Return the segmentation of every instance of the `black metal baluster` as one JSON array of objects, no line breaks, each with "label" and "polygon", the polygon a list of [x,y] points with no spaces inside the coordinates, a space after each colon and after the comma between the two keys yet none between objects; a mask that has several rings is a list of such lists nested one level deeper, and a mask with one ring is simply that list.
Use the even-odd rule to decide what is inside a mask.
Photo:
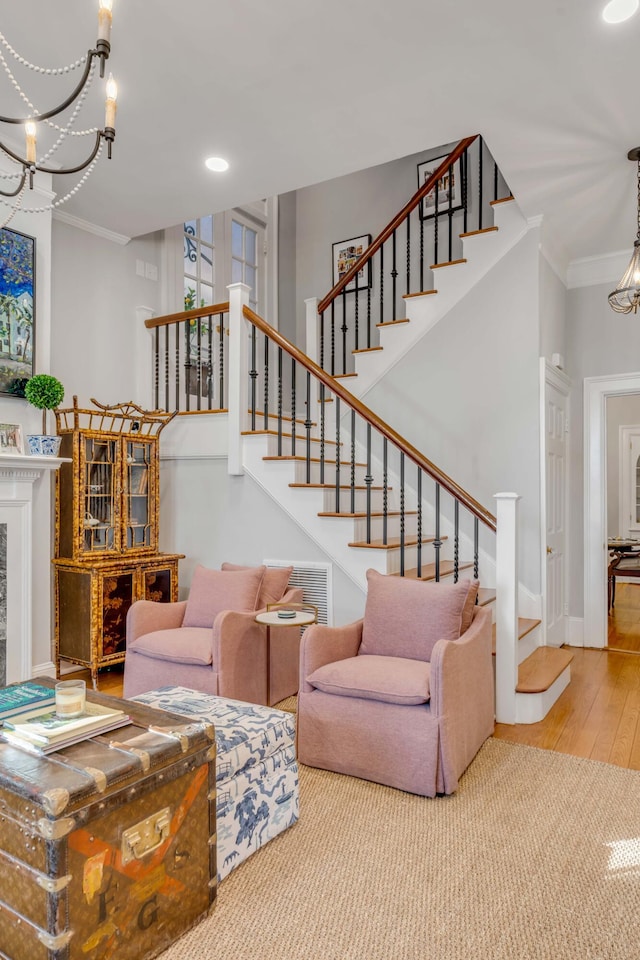
[{"label": "black metal baluster", "polygon": [[467,147],[464,152],[461,158],[462,191],[463,205],[463,233],[468,232],[468,174],[469,152]]},{"label": "black metal baluster", "polygon": [[291,435],[291,455],[295,457],[296,453],[296,362],[294,358],[291,358]]},{"label": "black metal baluster", "polygon": [[371,431],[371,424],[367,422],[366,435],[366,460],[367,466],[365,479],[366,489],[366,543],[371,544],[371,516],[372,510],[371,499],[372,493],[371,486],[373,481],[372,468]]},{"label": "black metal baluster", "polygon": [[219,409],[225,409],[224,383],[224,337],[225,333],[224,322],[224,315],[222,312],[219,316],[219,379]]},{"label": "black metal baluster", "polygon": [[483,214],[483,142],[481,138],[479,138],[479,149],[478,172],[478,183],[479,187],[478,198],[478,230],[482,230]]},{"label": "black metal baluster", "polygon": [[459,575],[459,502],[456,498],[454,502],[454,582],[458,583]]},{"label": "black metal baluster", "polygon": [[319,356],[319,364],[322,369],[324,369],[324,345],[325,347],[324,338],[324,311],[320,313],[320,333]]},{"label": "black metal baluster", "polygon": [[419,292],[423,292],[425,288],[424,287],[424,221],[422,212],[423,206],[422,207],[424,201],[421,201],[418,208],[419,209],[420,223],[420,235],[419,258],[419,277],[420,281],[419,286]]},{"label": "black metal baluster", "polygon": [[278,417],[277,428],[278,432],[277,451],[277,455],[282,457],[282,435],[283,413],[283,352],[282,347],[278,347],[277,377],[278,377],[277,389],[278,395]]},{"label": "black metal baluster", "polygon": [[479,579],[479,522],[477,517],[474,517],[474,568],[473,566],[474,574],[474,579]]},{"label": "black metal baluster", "polygon": [[335,400],[336,406],[336,441],[335,464],[335,512],[340,513],[340,398],[336,396]]},{"label": "black metal baluster", "polygon": [[384,324],[384,248],[382,245],[379,249],[380,255],[380,280],[379,284],[380,292],[380,302],[379,323]]},{"label": "black metal baluster", "polygon": [[434,256],[433,263],[438,265],[439,261],[438,251],[439,231],[439,181],[437,181],[435,189],[434,227]]},{"label": "black metal baluster", "polygon": [[406,218],[406,293],[407,295],[411,293],[411,260],[410,253],[411,255],[410,236],[410,224],[411,216],[409,212]]},{"label": "black metal baluster", "polygon": [[154,403],[157,410],[159,407],[159,327],[156,326],[154,336],[154,349],[155,353],[154,362]]},{"label": "black metal baluster", "polygon": [[354,349],[359,350],[359,280],[358,282],[359,275],[359,271],[355,277],[355,292],[354,315]]},{"label": "black metal baluster", "polygon": [[[169,330],[169,325],[165,324],[165,369],[165,410],[169,411],[169,397],[170,391],[169,368],[169,349],[170,345]],[[156,396],[156,408],[157,406],[157,398]],[[156,370],[156,376],[157,374],[157,368]]]},{"label": "black metal baluster", "polygon": [[494,172],[493,179],[494,183],[493,196],[495,202],[498,198],[498,166],[496,161],[494,159]]},{"label": "black metal baluster", "polygon": [[323,382],[320,385],[320,484],[324,486],[325,478],[325,409],[326,405],[325,400],[325,386]]},{"label": "black metal baluster", "polygon": [[196,408],[199,412],[201,408],[201,399],[202,391],[201,387],[202,371],[202,318],[198,317],[196,321],[197,325],[196,336],[196,391],[197,393]]},{"label": "black metal baluster", "polygon": [[179,324],[175,324],[175,378],[176,396],[175,409],[180,410],[180,343],[181,338],[180,335]]},{"label": "black metal baluster", "polygon": [[417,469],[417,579],[421,579],[422,569],[422,471],[419,466]]},{"label": "black metal baluster", "polygon": [[396,232],[394,229],[392,236],[392,269],[391,273],[392,281],[392,321],[396,321],[396,282],[398,274],[396,259]]},{"label": "black metal baluster", "polygon": [[331,375],[335,377],[335,300],[332,300],[331,305]]},{"label": "black metal baluster", "polygon": [[207,407],[210,411],[213,406],[213,346],[214,318],[212,314],[208,319],[207,336],[208,357],[207,366]]},{"label": "black metal baluster", "polygon": [[433,544],[435,552],[435,579],[438,583],[440,579],[440,551],[442,544],[440,537],[440,484],[436,482],[435,489],[435,499],[434,503],[435,517],[435,536]]},{"label": "black metal baluster", "polygon": [[304,425],[306,432],[306,483],[311,484],[311,435],[312,421],[310,416],[311,404],[311,374],[307,370],[306,379],[306,417]]},{"label": "black metal baluster", "polygon": [[355,434],[355,410],[351,409],[351,439],[350,486],[351,507],[350,508],[351,513],[355,513],[355,451],[356,447]]},{"label": "black metal baluster", "polygon": [[269,338],[265,333],[264,338],[264,429],[269,430]]},{"label": "black metal baluster", "polygon": [[256,367],[257,358],[256,353],[256,328],[252,323],[251,328],[251,359],[250,380],[251,386],[250,390],[251,400],[251,430],[256,431],[256,392],[257,386],[256,381],[258,374]]},{"label": "black metal baluster", "polygon": [[341,328],[342,336],[342,373],[347,374],[347,359],[346,361],[347,353],[347,341],[346,336],[348,331],[348,327],[346,321],[346,293],[344,289],[341,294],[342,306],[342,324]]},{"label": "black metal baluster", "polygon": [[[367,348],[371,348],[371,287],[368,283],[367,288]],[[371,269],[371,262],[369,262],[366,269],[369,270]]]},{"label": "black metal baluster", "polygon": [[453,232],[453,165],[450,164],[448,173],[449,177],[448,200],[448,261],[451,262],[453,258],[452,252]]},{"label": "black metal baluster", "polygon": [[190,376],[192,364],[191,363],[190,336],[190,321],[186,319],[185,324],[185,395],[186,411],[190,411]]},{"label": "black metal baluster", "polygon": [[403,452],[400,453],[400,575],[405,576],[405,483],[405,456]]},{"label": "black metal baluster", "polygon": [[388,541],[388,442],[386,436],[383,439],[383,544],[386,545]]}]

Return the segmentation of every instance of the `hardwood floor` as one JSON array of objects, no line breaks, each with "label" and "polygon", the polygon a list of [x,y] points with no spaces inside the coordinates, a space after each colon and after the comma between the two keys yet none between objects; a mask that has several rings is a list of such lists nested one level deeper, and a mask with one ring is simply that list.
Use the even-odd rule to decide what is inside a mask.
[{"label": "hardwood floor", "polygon": [[616,583],[615,606],[611,609],[608,620],[608,647],[640,653],[640,580],[632,583]]},{"label": "hardwood floor", "polygon": [[[592,649],[570,648],[574,656],[571,666],[571,683],[542,722],[528,725],[513,725],[497,724],[494,736],[499,739],[607,762],[631,769],[640,769],[640,656],[633,653]],[[115,667],[100,673],[99,691],[113,695],[122,696],[122,667]],[[64,676],[85,677],[90,683],[88,670]]]}]

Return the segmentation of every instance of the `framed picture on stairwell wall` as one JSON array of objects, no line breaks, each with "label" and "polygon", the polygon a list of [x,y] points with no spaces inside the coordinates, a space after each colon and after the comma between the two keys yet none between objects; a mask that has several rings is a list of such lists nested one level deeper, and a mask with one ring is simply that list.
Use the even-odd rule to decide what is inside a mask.
[{"label": "framed picture on stairwell wall", "polygon": [[[462,208],[464,203],[465,177],[464,156],[456,161],[439,179],[437,184],[425,195],[420,206],[420,213],[421,219],[428,219],[444,213],[453,212]],[[418,164],[418,188],[421,188],[447,157],[447,153]]]},{"label": "framed picture on stairwell wall", "polygon": [[[371,243],[371,233],[336,243],[332,245],[333,264],[332,285],[335,286],[345,275],[363,254]],[[345,287],[345,292],[353,292],[371,287],[371,262],[369,261],[354,276]]]}]

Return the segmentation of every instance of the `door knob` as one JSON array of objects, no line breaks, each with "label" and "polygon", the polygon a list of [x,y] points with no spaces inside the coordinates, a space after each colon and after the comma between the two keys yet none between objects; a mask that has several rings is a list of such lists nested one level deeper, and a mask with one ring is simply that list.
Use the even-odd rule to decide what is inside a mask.
[{"label": "door knob", "polygon": [[547,546],[546,549],[546,551],[548,555],[553,553],[553,549],[551,547]]}]

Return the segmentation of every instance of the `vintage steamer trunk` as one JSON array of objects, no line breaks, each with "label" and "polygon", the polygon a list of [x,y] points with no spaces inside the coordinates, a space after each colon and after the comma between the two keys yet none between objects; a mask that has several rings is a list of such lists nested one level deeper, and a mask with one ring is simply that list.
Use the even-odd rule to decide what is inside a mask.
[{"label": "vintage steamer trunk", "polygon": [[[98,736],[46,756],[32,754],[0,741],[0,957],[12,960],[143,960],[157,955],[207,914],[216,896],[215,747],[213,725],[125,701],[131,724],[107,734]],[[93,693],[88,699],[122,708],[123,701]]]}]

